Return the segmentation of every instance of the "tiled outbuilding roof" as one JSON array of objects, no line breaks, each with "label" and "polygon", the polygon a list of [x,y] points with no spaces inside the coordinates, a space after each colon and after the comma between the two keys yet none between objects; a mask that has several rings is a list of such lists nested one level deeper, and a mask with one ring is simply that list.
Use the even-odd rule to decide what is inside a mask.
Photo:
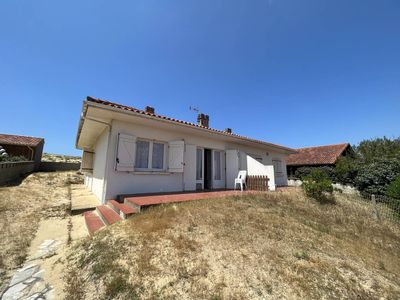
[{"label": "tiled outbuilding roof", "polygon": [[96,103],[109,106],[115,108],[140,114],[151,116],[156,118],[170,121],[195,127],[200,128],[207,130],[211,132],[215,132],[217,133],[248,140],[250,141],[264,144],[279,148],[293,153],[293,152],[297,151],[291,148],[263,141],[254,139],[239,135],[234,133],[221,130],[214,129],[209,127],[202,126],[198,124],[190,122],[184,121],[169,117],[148,112],[132,107],[123,105],[105,100],[101,99],[95,98],[88,96],[86,100],[90,102]]},{"label": "tiled outbuilding roof", "polygon": [[26,136],[13,135],[5,134],[0,134],[0,145],[18,145],[35,147],[36,146],[42,141],[45,139],[41,138]]},{"label": "tiled outbuilding roof", "polygon": [[310,165],[330,165],[335,164],[337,160],[342,154],[350,145],[349,143],[344,143],[342,144],[321,146],[302,148],[296,149],[299,153],[289,155],[287,162],[287,166]]}]

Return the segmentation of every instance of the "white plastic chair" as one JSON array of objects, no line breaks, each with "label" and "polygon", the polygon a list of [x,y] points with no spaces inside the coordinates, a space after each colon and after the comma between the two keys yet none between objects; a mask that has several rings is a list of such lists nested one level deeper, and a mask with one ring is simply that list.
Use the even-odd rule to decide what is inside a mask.
[{"label": "white plastic chair", "polygon": [[238,176],[235,180],[234,190],[236,190],[237,183],[238,184],[240,184],[241,191],[243,191],[243,186],[246,186],[247,189],[246,182],[247,171],[243,170],[241,170],[240,172],[239,170]]}]

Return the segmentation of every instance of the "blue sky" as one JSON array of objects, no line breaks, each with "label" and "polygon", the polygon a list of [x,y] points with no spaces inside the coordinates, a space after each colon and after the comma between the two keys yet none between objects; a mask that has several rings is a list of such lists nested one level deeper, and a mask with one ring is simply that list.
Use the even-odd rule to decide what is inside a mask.
[{"label": "blue sky", "polygon": [[210,126],[221,129],[231,126],[236,133],[293,147],[347,142],[356,143],[363,139],[381,136],[396,137],[400,132],[400,0],[369,1],[277,0],[226,1],[210,0],[79,1],[3,0],[0,4],[0,90],[1,132],[46,137],[45,151],[54,153],[79,154],[74,146],[82,100],[88,95],[142,108],[146,105],[153,105],[158,113],[194,122],[197,114],[188,110],[191,105],[210,115]]}]

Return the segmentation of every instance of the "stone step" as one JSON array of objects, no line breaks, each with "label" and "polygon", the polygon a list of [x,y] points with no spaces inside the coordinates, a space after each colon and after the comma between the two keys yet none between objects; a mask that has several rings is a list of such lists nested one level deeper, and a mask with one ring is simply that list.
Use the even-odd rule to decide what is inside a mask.
[{"label": "stone step", "polygon": [[92,235],[97,231],[104,227],[105,225],[104,223],[98,215],[93,211],[88,211],[84,213],[84,215],[86,226],[90,235]]},{"label": "stone step", "polygon": [[129,217],[138,212],[138,210],[131,206],[117,202],[116,200],[109,200],[108,202],[107,200],[107,205],[117,213],[123,218],[125,219]]},{"label": "stone step", "polygon": [[118,214],[112,209],[105,205],[101,205],[96,207],[96,210],[98,214],[106,225],[111,225],[121,220],[122,220],[121,216]]}]

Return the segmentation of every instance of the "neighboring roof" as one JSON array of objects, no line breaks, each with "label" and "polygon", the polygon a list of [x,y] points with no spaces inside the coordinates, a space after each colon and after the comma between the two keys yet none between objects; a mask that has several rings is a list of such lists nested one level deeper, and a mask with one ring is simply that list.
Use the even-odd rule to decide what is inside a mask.
[{"label": "neighboring roof", "polygon": [[[282,149],[291,153],[295,153],[297,151],[293,149],[288,147],[287,147],[267,142],[250,138],[236,134],[203,126],[197,124],[168,117],[156,114],[154,114],[132,107],[123,105],[105,100],[95,98],[88,96],[86,100],[88,102],[95,103],[107,106],[121,110],[128,111],[143,115],[146,115],[155,119],[171,121],[180,124],[188,125],[198,129],[202,129],[207,131],[224,135],[246,140],[249,141],[262,144],[268,146]],[[78,139],[80,133],[78,131]]]},{"label": "neighboring roof", "polygon": [[324,165],[335,164],[338,158],[350,145],[349,143],[340,144],[321,146],[302,148],[296,149],[299,153],[289,155],[287,162],[287,166],[293,165],[291,166],[298,165]]},{"label": "neighboring roof", "polygon": [[44,140],[45,139],[41,138],[26,136],[13,135],[5,134],[0,134],[0,145],[15,145],[30,146],[34,147]]}]

